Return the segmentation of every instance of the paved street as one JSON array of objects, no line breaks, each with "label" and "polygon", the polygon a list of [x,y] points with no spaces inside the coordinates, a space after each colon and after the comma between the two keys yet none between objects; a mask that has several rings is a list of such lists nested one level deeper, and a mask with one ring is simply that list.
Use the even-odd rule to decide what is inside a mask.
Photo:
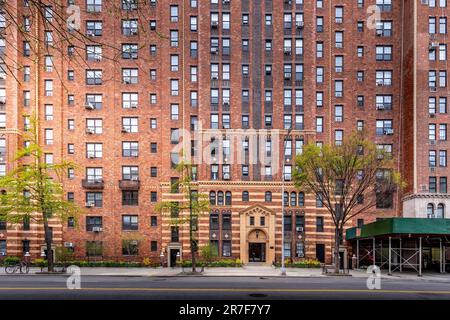
[{"label": "paved street", "polygon": [[193,277],[154,277],[82,276],[81,290],[68,290],[66,286],[67,276],[41,275],[25,276],[13,275],[0,277],[0,300],[15,299],[159,299],[206,299],[210,300],[227,299],[374,299],[450,299],[450,283],[437,281],[382,279],[381,290],[367,290],[366,281],[363,277],[293,277],[289,278],[273,277],[205,277],[201,276]]}]

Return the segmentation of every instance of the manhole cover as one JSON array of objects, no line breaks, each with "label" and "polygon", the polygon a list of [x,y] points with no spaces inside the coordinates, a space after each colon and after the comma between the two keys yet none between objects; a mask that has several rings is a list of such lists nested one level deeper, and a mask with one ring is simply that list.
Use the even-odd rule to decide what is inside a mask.
[{"label": "manhole cover", "polygon": [[259,293],[251,293],[253,294],[249,294],[249,296],[257,298],[267,297],[267,294]]}]

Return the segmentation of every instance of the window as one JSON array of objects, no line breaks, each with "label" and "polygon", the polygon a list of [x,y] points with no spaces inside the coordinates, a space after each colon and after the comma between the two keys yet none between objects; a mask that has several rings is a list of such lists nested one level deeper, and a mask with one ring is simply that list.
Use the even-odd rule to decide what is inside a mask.
[{"label": "window", "polygon": [[134,19],[130,20],[122,20],[122,34],[126,36],[133,36],[138,34],[138,20]]},{"label": "window", "polygon": [[86,157],[89,158],[102,158],[102,143],[87,143],[86,146]]},{"label": "window", "polygon": [[134,117],[133,118],[125,117],[123,118],[122,119],[122,128],[124,132],[131,133],[137,133],[138,131],[138,118]]},{"label": "window", "polygon": [[102,207],[103,199],[103,194],[100,192],[87,192],[86,195],[86,206],[89,207]]},{"label": "window", "polygon": [[134,215],[123,215],[122,218],[122,230],[138,230],[138,216]]},{"label": "window", "polygon": [[127,206],[138,206],[138,191],[128,191],[123,190],[122,193],[122,205]]},{"label": "window", "polygon": [[139,146],[138,142],[129,142],[125,141],[123,142],[122,143],[122,156],[125,157],[138,157],[139,153]]},{"label": "window", "polygon": [[102,83],[102,71],[100,70],[86,70],[86,84],[91,85],[101,85]]},{"label": "window", "polygon": [[136,44],[122,44],[122,58],[125,59],[137,59],[138,57],[138,45]]},{"label": "window", "polygon": [[316,231],[319,232],[324,232],[324,218],[322,217],[316,217]]},{"label": "window", "polygon": [[87,217],[86,218],[86,231],[91,232],[92,232],[99,229],[96,228],[102,228],[103,226],[103,224],[102,217],[98,216],[89,216]]}]

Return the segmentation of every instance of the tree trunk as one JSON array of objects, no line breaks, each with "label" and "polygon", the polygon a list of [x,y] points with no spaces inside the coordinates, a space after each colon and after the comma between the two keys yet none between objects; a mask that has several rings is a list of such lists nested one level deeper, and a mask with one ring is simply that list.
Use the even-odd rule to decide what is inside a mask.
[{"label": "tree trunk", "polygon": [[52,240],[51,229],[49,226],[47,219],[45,219],[44,224],[45,241],[46,245],[47,255],[48,271],[53,273],[54,269],[54,260],[52,248]]},{"label": "tree trunk", "polygon": [[335,273],[339,273],[340,269],[340,257],[339,253],[340,243],[340,234],[339,227],[337,226],[335,226],[335,248],[334,253],[335,269]]},{"label": "tree trunk", "polygon": [[192,238],[191,241],[191,255],[192,259],[191,257],[192,265],[192,272],[195,273],[196,271],[196,262],[195,247],[195,243]]}]

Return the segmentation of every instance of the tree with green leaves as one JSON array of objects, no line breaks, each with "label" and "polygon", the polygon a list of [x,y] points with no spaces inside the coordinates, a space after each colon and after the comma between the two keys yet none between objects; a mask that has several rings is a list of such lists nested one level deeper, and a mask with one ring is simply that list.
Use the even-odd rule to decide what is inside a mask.
[{"label": "tree with green leaves", "polygon": [[70,168],[75,168],[74,164],[64,161],[60,163],[45,163],[44,158],[44,153],[39,144],[38,125],[34,115],[30,120],[30,129],[24,132],[23,139],[26,143],[24,147],[18,150],[15,160],[14,168],[4,176],[0,178],[0,200],[0,219],[12,224],[19,224],[26,220],[36,222],[44,227],[45,244],[47,253],[48,267],[49,272],[53,272],[54,260],[52,249],[53,239],[52,230],[49,224],[52,219],[63,222],[70,217],[76,218],[80,210],[76,204],[65,199],[62,183],[62,175]]},{"label": "tree with green leaves", "polygon": [[177,166],[177,170],[181,177],[176,181],[172,181],[171,188],[172,192],[177,192],[182,191],[184,195],[182,202],[165,201],[158,203],[155,209],[162,214],[170,216],[172,226],[188,225],[189,229],[189,236],[192,265],[192,272],[196,273],[196,256],[198,249],[198,225],[199,217],[205,214],[208,214],[210,210],[210,203],[207,196],[199,193],[198,189],[193,179],[193,167],[189,162],[181,161]]},{"label": "tree with green leaves", "polygon": [[339,274],[340,264],[339,248],[341,244],[345,225],[355,217],[363,213],[367,213],[374,208],[385,208],[392,205],[394,194],[403,184],[399,173],[395,171],[391,156],[383,149],[378,147],[360,132],[350,135],[341,145],[327,144],[320,147],[315,144],[309,144],[304,148],[303,153],[296,158],[295,162],[296,166],[293,177],[297,188],[314,195],[328,211],[334,224],[335,232],[335,242],[334,256],[335,272]]}]

